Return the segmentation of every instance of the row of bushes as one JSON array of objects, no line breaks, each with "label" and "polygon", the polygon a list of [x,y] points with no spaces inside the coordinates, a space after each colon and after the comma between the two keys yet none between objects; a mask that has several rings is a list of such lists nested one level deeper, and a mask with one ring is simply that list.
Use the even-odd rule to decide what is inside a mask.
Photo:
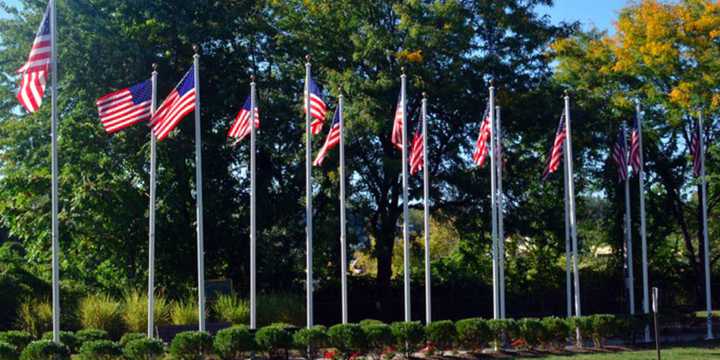
[{"label": "row of bushes", "polygon": [[[92,295],[82,298],[76,306],[77,317],[79,328],[93,328],[107,331],[113,339],[117,339],[125,332],[145,332],[147,325],[147,294],[137,291],[130,291],[119,301],[110,296],[102,294]],[[298,325],[305,321],[304,308],[296,306],[304,302],[299,297],[286,294],[261,294],[258,299],[258,324],[269,324],[277,322],[284,322]],[[154,316],[156,326],[194,324],[198,322],[198,302],[191,298],[183,300],[171,301],[160,295],[156,295]],[[49,301],[30,300],[22,303],[19,309],[17,327],[37,337],[52,328],[52,308]],[[249,323],[249,302],[233,294],[228,295],[220,295],[209,304],[210,316],[211,320],[237,324]]]},{"label": "row of bushes", "polygon": [[602,347],[608,337],[620,335],[635,325],[626,318],[621,318],[610,315],[593,315],[585,317],[567,319],[548,317],[540,319],[530,318],[515,320],[487,320],[480,318],[471,318],[454,322],[447,320],[433,322],[426,326],[418,322],[398,322],[388,325],[376,320],[364,320],[357,324],[340,324],[327,328],[320,326],[298,329],[287,324],[279,323],[260,328],[254,334],[243,324],[220,330],[214,338],[209,333],[192,331],[178,333],[167,348],[160,340],[146,339],[143,333],[128,333],[117,342],[111,341],[106,331],[93,329],[61,333],[61,345],[50,342],[52,333],[45,333],[43,340],[33,341],[33,336],[24,331],[11,331],[0,333],[0,360],[25,360],[48,359],[52,354],[58,359],[69,359],[70,354],[78,354],[81,359],[89,360],[112,359],[155,359],[168,352],[173,360],[196,359],[212,354],[224,359],[244,359],[249,352],[264,352],[271,358],[288,357],[291,350],[300,351],[307,359],[316,358],[323,349],[327,350],[323,356],[346,359],[361,354],[366,354],[378,359],[386,355],[400,353],[407,357],[420,350],[429,352],[461,349],[474,352],[491,345],[533,349],[541,346],[547,349],[563,348],[571,337],[574,328],[578,328],[584,336],[592,338],[596,347]]}]

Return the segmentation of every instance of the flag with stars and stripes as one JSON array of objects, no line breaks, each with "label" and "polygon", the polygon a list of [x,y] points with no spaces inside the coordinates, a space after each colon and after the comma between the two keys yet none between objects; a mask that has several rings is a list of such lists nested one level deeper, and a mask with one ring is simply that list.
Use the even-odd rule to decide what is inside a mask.
[{"label": "flag with stars and stripes", "polygon": [[142,121],[147,120],[151,117],[152,97],[152,83],[150,79],[127,88],[116,91],[99,98],[96,102],[98,108],[98,112],[102,125],[107,133],[114,133]]},{"label": "flag with stars and stripes", "polygon": [[489,151],[489,142],[491,134],[491,126],[489,109],[489,105],[485,109],[477,140],[476,141],[475,148],[472,154],[473,161],[478,167],[483,167],[488,155]]},{"label": "flag with stars and stripes", "polygon": [[21,104],[27,111],[32,113],[37,111],[41,105],[49,74],[52,55],[52,37],[50,21],[50,14],[53,0],[50,0],[47,7],[33,43],[27,62],[17,71],[21,76],[21,83],[17,98]]},{"label": "flag with stars and stripes", "polygon": [[639,174],[642,165],[641,162],[641,156],[640,139],[638,119],[636,118],[634,122],[633,128],[631,132],[630,145],[630,152],[629,161],[632,168],[635,174]]},{"label": "flag with stars and stripes", "polygon": [[393,121],[393,127],[391,137],[391,142],[398,150],[402,150],[403,146],[402,132],[403,130],[403,114],[404,108],[402,103],[401,96],[399,96]]},{"label": "flag with stars and stripes", "polygon": [[196,92],[194,74],[194,64],[190,68],[173,90],[158,108],[151,120],[152,128],[153,132],[157,138],[158,142],[167,137],[171,131],[175,128],[184,117],[195,109]]},{"label": "flag with stars and stripes", "polygon": [[424,168],[424,136],[422,130],[422,121],[418,121],[418,124],[411,144],[411,148],[409,160],[410,164],[410,174],[414,175]]},{"label": "flag with stars and stripes", "polygon": [[340,140],[341,130],[340,124],[341,116],[339,109],[336,109],[331,126],[329,131],[325,142],[313,163],[314,166],[321,166],[329,151],[339,144]]},{"label": "flag with stars and stripes", "polygon": [[[251,116],[251,96],[248,96],[243,106],[238,113],[228,133],[228,138],[234,138],[238,141],[242,141],[246,136],[250,135],[251,129],[249,125]],[[258,107],[255,105],[254,114],[255,129],[259,129],[260,125]]]},{"label": "flag with stars and stripes", "polygon": [[627,170],[628,163],[627,160],[627,146],[624,131],[620,131],[617,138],[612,150],[612,158],[615,163],[617,169],[618,179],[619,182],[626,180],[628,175]]},{"label": "flag with stars and stripes", "polygon": [[565,123],[565,118],[563,113],[560,119],[553,143],[548,157],[547,164],[542,177],[544,181],[551,174],[557,171],[562,160],[564,152],[564,143],[566,139],[567,133]]},{"label": "flag with stars and stripes", "polygon": [[[305,95],[306,100],[309,92],[310,114],[312,119],[311,126],[311,132],[313,136],[321,133],[325,119],[327,107],[322,98],[321,90],[313,79],[309,77]],[[303,107],[304,111],[308,111],[305,107],[307,103],[305,100]]]}]

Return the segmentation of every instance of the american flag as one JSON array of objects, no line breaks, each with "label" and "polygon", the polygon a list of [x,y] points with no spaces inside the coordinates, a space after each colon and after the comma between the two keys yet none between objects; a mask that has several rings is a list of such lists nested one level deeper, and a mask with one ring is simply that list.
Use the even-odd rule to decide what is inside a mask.
[{"label": "american flag", "polygon": [[491,134],[491,124],[490,119],[489,106],[485,109],[478,137],[476,141],[475,148],[472,155],[473,161],[476,165],[480,167],[484,166],[489,150],[488,147],[488,142],[490,138]]},{"label": "american flag", "polygon": [[16,72],[21,74],[21,83],[17,98],[21,104],[27,111],[32,113],[37,111],[41,104],[45,89],[50,68],[52,52],[52,38],[50,22],[50,11],[53,0],[50,0],[35,38],[27,62]]},{"label": "american flag", "polygon": [[[237,142],[241,141],[251,133],[251,129],[249,125],[251,116],[250,107],[251,109],[251,96],[248,96],[245,101],[244,105],[238,113],[228,133],[228,138],[236,138]],[[258,108],[256,105],[254,111],[255,128],[258,129],[260,124]]]},{"label": "american flag", "polygon": [[153,132],[157,138],[158,142],[167,137],[170,133],[184,117],[195,109],[195,103],[196,97],[194,73],[194,66],[193,64],[184,76],[159,107],[151,120],[152,128]]},{"label": "american flag", "polygon": [[[321,91],[319,87],[312,78],[309,78],[305,95],[305,99],[307,99],[307,92],[309,89],[310,97],[310,114],[313,119],[311,123],[311,132],[313,136],[321,133],[327,111],[327,107],[322,98]],[[302,103],[304,111],[308,111],[305,107],[307,102]]]},{"label": "american flag", "polygon": [[150,79],[140,83],[124,89],[116,91],[99,98],[96,102],[100,119],[103,126],[107,133],[113,133],[142,121],[149,119],[151,115],[152,99],[152,83]]},{"label": "american flag", "polygon": [[409,156],[410,168],[410,174],[414,175],[424,168],[424,152],[423,133],[421,127],[422,122],[418,120],[418,123],[411,146],[410,157]]},{"label": "american flag", "polygon": [[341,132],[340,124],[341,116],[339,109],[336,109],[331,126],[324,144],[313,163],[314,166],[321,166],[329,151],[339,144]]},{"label": "american flag", "polygon": [[631,132],[630,157],[629,161],[635,174],[638,174],[641,168],[641,158],[640,139],[638,119],[636,118],[634,122],[633,128]]},{"label": "american flag", "polygon": [[627,160],[627,146],[624,131],[620,131],[618,135],[617,139],[613,147],[612,153],[612,157],[616,165],[618,176],[618,181],[620,182],[626,180],[628,175],[627,170],[628,163]]},{"label": "american flag", "polygon": [[564,115],[562,115],[560,119],[553,144],[551,148],[546,168],[543,174],[543,180],[547,179],[549,175],[557,171],[561,162],[562,162],[562,157],[564,153],[564,144],[567,134],[565,123]]},{"label": "american flag", "polygon": [[401,96],[399,95],[393,122],[393,127],[391,137],[391,142],[397,149],[402,151],[403,147],[402,130],[403,132],[403,113],[404,109]]},{"label": "american flag", "polygon": [[691,141],[690,152],[693,159],[693,174],[695,177],[699,177],[701,173],[702,167],[701,159],[702,153],[700,141],[701,131],[700,127],[698,122],[695,122],[692,133],[691,137]]}]

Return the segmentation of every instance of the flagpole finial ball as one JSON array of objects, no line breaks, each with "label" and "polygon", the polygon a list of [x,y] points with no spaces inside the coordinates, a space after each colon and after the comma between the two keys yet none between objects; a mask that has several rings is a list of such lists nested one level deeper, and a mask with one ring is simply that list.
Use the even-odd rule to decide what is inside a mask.
[{"label": "flagpole finial ball", "polygon": [[564,92],[563,91],[565,97],[569,96],[569,93],[567,89],[565,89]]},{"label": "flagpole finial ball", "polygon": [[490,79],[489,84],[490,82],[490,87],[494,87],[495,83],[494,85],[494,79]]},{"label": "flagpole finial ball", "polygon": [[251,82],[255,82],[255,75],[251,75],[250,78]]},{"label": "flagpole finial ball", "polygon": [[197,44],[193,44],[192,47],[195,54],[198,54],[199,52],[199,48]]},{"label": "flagpole finial ball", "polygon": [[158,67],[158,64],[157,63],[153,63],[152,66],[153,71],[157,71]]},{"label": "flagpole finial ball", "polygon": [[427,93],[426,92],[422,92],[422,96],[424,100],[425,99],[427,98]]},{"label": "flagpole finial ball", "polygon": [[401,74],[404,75],[405,75],[405,67],[403,67],[405,66],[401,67]]},{"label": "flagpole finial ball", "polygon": [[310,62],[311,57],[309,56],[311,55],[307,54],[305,56],[305,60],[308,62]]}]

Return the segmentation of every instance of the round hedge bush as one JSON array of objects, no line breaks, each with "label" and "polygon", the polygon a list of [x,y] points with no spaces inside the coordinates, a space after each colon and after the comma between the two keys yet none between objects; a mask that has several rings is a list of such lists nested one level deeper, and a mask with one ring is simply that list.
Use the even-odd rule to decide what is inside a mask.
[{"label": "round hedge bush", "polygon": [[532,348],[536,347],[540,344],[543,330],[543,326],[540,320],[533,318],[524,318],[517,321],[517,328],[519,337],[523,339],[531,349]]},{"label": "round hedge bush", "polygon": [[80,348],[78,356],[82,360],[120,360],[122,356],[122,350],[119,344],[109,340],[103,339],[105,340],[91,340],[84,343]]},{"label": "round hedge bush", "polygon": [[145,333],[135,332],[131,332],[125,334],[121,337],[119,342],[120,346],[124,348],[128,343],[135,340],[143,339],[147,338]]},{"label": "round hedge bush", "polygon": [[543,329],[541,337],[541,341],[545,344],[556,348],[560,348],[564,346],[570,333],[570,326],[568,320],[553,316],[546,317],[541,320]]},{"label": "round hedge bush", "polygon": [[442,320],[438,321],[432,322],[426,326],[426,331],[427,341],[434,347],[441,350],[451,349],[456,340],[457,334],[455,326],[451,320]]},{"label": "round hedge bush", "polygon": [[310,328],[304,328],[299,330],[293,334],[293,340],[295,347],[305,353],[306,359],[315,359],[319,349],[327,347],[329,343],[329,338],[327,334],[327,329],[323,326],[317,325]]},{"label": "round hedge bush", "polygon": [[245,325],[237,325],[232,327],[220,330],[216,335],[214,339],[214,345],[215,353],[224,360],[243,359],[243,354],[255,349],[255,341],[253,336]]},{"label": "round hedge bush", "polygon": [[109,340],[109,336],[107,331],[99,329],[87,328],[89,329],[78,330],[75,335],[80,345],[90,341],[105,340]]},{"label": "round hedge bush", "polygon": [[394,337],[397,348],[408,358],[424,343],[425,337],[425,330],[423,325],[418,321],[411,322],[395,322],[390,325],[392,333]]},{"label": "round hedge bush", "polygon": [[148,360],[159,359],[165,354],[164,344],[161,340],[145,338],[141,338],[139,339],[129,340],[123,348],[123,353],[128,360]]},{"label": "round hedge bush", "polygon": [[[60,331],[59,333],[60,343],[66,346],[71,353],[76,353],[78,350],[81,344],[76,336],[73,332],[67,331]],[[53,335],[52,330],[43,334],[42,340],[48,340],[53,341]]]},{"label": "round hedge bush", "polygon": [[480,350],[493,339],[492,333],[487,321],[481,318],[468,318],[456,322],[457,338],[460,346],[468,350],[476,351]]},{"label": "round hedge bush", "polygon": [[23,331],[13,330],[8,331],[0,332],[0,342],[3,342],[13,346],[18,353],[23,351],[22,350],[33,340],[33,336],[29,332]]},{"label": "round hedge bush", "polygon": [[354,353],[364,352],[366,348],[366,337],[360,325],[356,324],[338,324],[329,328],[328,335],[331,346],[335,347],[346,359]]},{"label": "round hedge bush", "polygon": [[48,340],[38,340],[30,343],[22,352],[20,356],[20,360],[70,360],[70,351],[67,346]]},{"label": "round hedge bush", "polygon": [[256,332],[255,339],[259,348],[268,352],[271,357],[276,356],[280,353],[284,352],[287,355],[288,350],[293,346],[293,337],[287,329],[288,325],[284,324],[273,324],[261,328]]},{"label": "round hedge bush", "polygon": [[391,329],[387,324],[381,323],[373,323],[366,324],[360,326],[365,334],[366,342],[366,346],[369,351],[374,354],[374,358],[379,358],[381,354],[394,344],[394,338]]},{"label": "round hedge bush", "polygon": [[173,359],[180,360],[192,360],[201,359],[212,351],[213,341],[212,336],[206,332],[196,331],[185,331],[177,334],[173,339],[170,345],[170,353]]},{"label": "round hedge bush", "polygon": [[19,356],[19,354],[15,346],[12,345],[6,342],[0,341],[0,360],[17,360]]}]

